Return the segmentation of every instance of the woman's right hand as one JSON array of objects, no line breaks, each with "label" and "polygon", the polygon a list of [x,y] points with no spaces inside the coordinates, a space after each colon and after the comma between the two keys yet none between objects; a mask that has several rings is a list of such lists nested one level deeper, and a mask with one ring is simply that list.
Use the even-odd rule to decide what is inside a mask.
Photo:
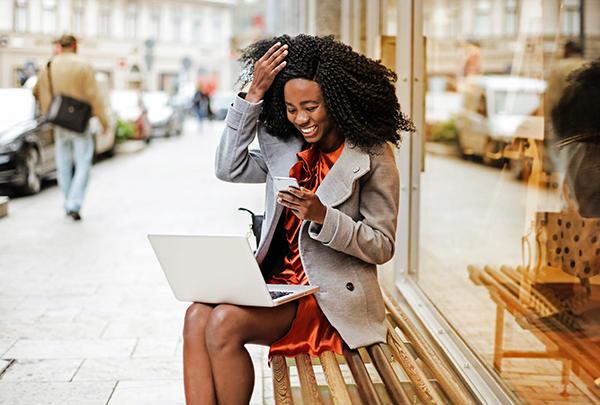
[{"label": "woman's right hand", "polygon": [[286,63],[283,59],[286,58],[288,45],[286,44],[282,46],[280,42],[277,42],[255,63],[252,82],[245,99],[250,102],[255,103],[261,100],[271,85],[276,75],[285,67]]}]

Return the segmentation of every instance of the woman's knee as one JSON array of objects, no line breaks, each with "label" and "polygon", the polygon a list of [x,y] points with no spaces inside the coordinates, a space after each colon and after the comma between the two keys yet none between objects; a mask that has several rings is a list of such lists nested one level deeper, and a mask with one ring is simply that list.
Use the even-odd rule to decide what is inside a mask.
[{"label": "woman's knee", "polygon": [[183,334],[184,339],[194,339],[203,338],[205,333],[205,329],[213,309],[212,306],[200,303],[193,303],[188,308],[185,315]]},{"label": "woman's knee", "polygon": [[231,305],[218,305],[211,313],[205,331],[205,336],[207,347],[210,352],[218,352],[229,346],[240,346],[244,344],[243,319],[243,314],[241,308]]}]

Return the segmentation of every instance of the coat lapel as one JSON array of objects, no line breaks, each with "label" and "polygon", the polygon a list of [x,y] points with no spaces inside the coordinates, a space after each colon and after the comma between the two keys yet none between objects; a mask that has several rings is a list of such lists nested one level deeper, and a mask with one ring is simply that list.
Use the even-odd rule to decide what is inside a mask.
[{"label": "coat lapel", "polygon": [[[370,159],[367,153],[352,145],[346,140],[343,151],[319,187],[316,193],[325,205],[334,206],[339,205],[351,196],[354,182],[370,170]],[[285,141],[270,134],[263,130],[259,137],[260,146],[265,156],[267,165],[272,176],[289,176],[289,170],[298,160],[297,153],[301,151],[303,140],[295,137]]]},{"label": "coat lapel", "polygon": [[354,182],[365,174],[370,170],[370,159],[367,153],[352,145],[346,140],[344,148],[340,156],[322,182],[316,192],[323,204],[330,206],[335,206],[340,204],[349,198],[352,194]]}]

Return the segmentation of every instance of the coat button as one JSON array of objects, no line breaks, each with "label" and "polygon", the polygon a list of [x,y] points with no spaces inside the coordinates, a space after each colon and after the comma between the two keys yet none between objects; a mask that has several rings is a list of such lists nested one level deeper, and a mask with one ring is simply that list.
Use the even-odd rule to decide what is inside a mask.
[{"label": "coat button", "polygon": [[352,291],[354,290],[354,286],[353,283],[349,282],[346,285],[347,290]]},{"label": "coat button", "polygon": [[356,165],[353,169],[353,172],[356,173],[361,169],[357,166]]}]

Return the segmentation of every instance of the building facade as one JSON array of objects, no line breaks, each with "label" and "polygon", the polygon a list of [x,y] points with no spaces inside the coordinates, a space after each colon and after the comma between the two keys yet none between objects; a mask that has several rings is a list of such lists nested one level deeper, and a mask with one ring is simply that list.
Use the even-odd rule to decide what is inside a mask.
[{"label": "building facade", "polygon": [[51,40],[64,33],[74,33],[80,40],[80,53],[90,60],[95,69],[108,74],[113,88],[119,89],[130,88],[175,91],[179,83],[188,83],[196,81],[198,76],[209,75],[216,77],[218,88],[229,88],[232,84],[230,43],[232,30],[232,15],[236,0],[179,0],[166,2],[153,0],[0,0],[0,87],[18,86],[23,79],[44,64],[51,55],[52,47]]}]

